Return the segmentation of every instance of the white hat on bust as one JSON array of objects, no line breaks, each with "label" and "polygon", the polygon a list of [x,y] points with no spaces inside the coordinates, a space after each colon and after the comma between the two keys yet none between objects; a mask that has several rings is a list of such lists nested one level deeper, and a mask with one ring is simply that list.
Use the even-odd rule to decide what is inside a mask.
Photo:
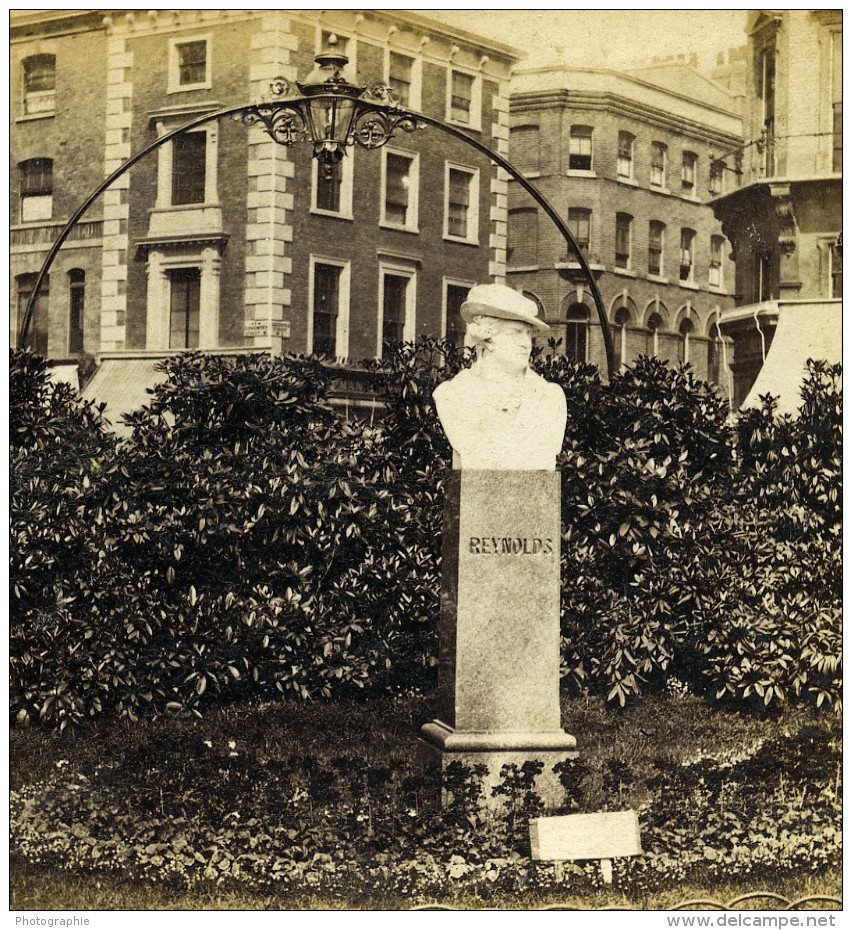
[{"label": "white hat on bust", "polygon": [[501,319],[523,321],[542,331],[549,331],[549,326],[537,316],[538,309],[536,303],[508,286],[500,284],[483,284],[472,287],[460,309],[461,317],[468,323],[477,315]]}]

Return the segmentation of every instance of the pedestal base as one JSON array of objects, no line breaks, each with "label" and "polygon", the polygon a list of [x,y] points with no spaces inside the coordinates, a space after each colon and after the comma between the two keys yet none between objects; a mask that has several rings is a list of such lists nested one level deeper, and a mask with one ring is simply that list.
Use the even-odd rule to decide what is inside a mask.
[{"label": "pedestal base", "polygon": [[[501,769],[507,765],[515,765],[520,770],[525,762],[541,762],[543,767],[541,772],[535,779],[532,790],[540,797],[547,811],[561,807],[565,800],[565,792],[558,774],[553,771],[555,764],[577,757],[575,738],[561,730],[529,733],[517,731],[487,732],[458,732],[440,721],[434,720],[422,725],[421,736],[425,750],[441,766],[442,776],[452,762],[459,762],[468,767],[484,765],[487,772],[479,778],[482,790],[481,803],[484,808],[499,813],[504,810],[504,795],[494,795],[493,789],[502,783]],[[446,806],[450,799],[445,789],[442,800]]]}]

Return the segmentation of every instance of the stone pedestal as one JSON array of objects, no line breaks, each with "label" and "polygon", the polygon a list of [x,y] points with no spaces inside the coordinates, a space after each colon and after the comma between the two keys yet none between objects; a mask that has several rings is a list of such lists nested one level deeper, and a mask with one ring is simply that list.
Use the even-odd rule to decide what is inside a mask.
[{"label": "stone pedestal", "polygon": [[422,727],[421,737],[439,753],[443,769],[455,759],[469,765],[484,763],[490,771],[484,780],[486,805],[499,809],[502,800],[491,796],[491,787],[499,782],[500,768],[507,763],[544,762],[544,769],[534,788],[549,808],[563,803],[563,792],[552,765],[575,755],[576,740],[561,729],[559,698],[560,627],[560,477],[555,471],[454,471],[447,483],[443,532],[443,572],[439,634],[439,679],[436,718]]}]

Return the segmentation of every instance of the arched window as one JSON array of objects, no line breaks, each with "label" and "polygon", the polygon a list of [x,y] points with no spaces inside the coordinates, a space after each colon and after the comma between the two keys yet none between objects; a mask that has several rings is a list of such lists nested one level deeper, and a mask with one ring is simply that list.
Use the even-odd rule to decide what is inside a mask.
[{"label": "arched window", "polygon": [[615,366],[618,370],[627,363],[627,326],[631,318],[630,310],[626,307],[622,306],[615,311],[613,318],[615,331],[614,347],[615,351]]},{"label": "arched window", "polygon": [[69,355],[77,354],[83,351],[84,345],[84,318],[85,296],[85,271],[78,269],[73,269],[68,272],[69,282],[69,312],[68,349]]},{"label": "arched window", "polygon": [[23,81],[23,107],[25,115],[47,115],[55,112],[55,56],[50,54],[39,54],[26,58],[22,61]]},{"label": "arched window", "polygon": [[571,360],[578,363],[585,363],[587,359],[588,345],[588,330],[590,314],[589,308],[585,304],[579,303],[572,303],[567,310],[566,339],[565,354]]},{"label": "arched window", "polygon": [[690,362],[691,338],[695,328],[691,320],[685,318],[680,325],[679,330],[682,338],[681,349],[681,361],[685,364]]},{"label": "arched window", "polygon": [[19,163],[21,210],[21,222],[36,222],[50,219],[52,215],[53,201],[52,195],[53,183],[53,160],[46,158],[34,158]]},{"label": "arched window", "polygon": [[648,334],[647,349],[647,354],[650,356],[659,357],[660,351],[659,334],[663,324],[662,318],[659,313],[653,312],[649,317],[647,323]]}]

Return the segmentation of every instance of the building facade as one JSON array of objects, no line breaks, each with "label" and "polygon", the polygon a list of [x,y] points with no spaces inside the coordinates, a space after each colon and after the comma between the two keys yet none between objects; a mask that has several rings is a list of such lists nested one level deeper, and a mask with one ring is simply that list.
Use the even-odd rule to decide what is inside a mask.
[{"label": "building facade", "polygon": [[[717,327],[721,314],[733,304],[734,270],[727,241],[707,202],[714,188],[726,179],[711,176],[710,165],[719,154],[741,144],[741,123],[729,93],[679,61],[625,73],[547,65],[520,69],[512,79],[510,151],[514,162],[541,190],[565,220],[597,277],[613,337],[617,365],[628,364],[642,354],[690,363],[698,376],[712,381],[728,392],[727,347]],[[532,205],[517,185],[510,185],[507,281],[537,299],[567,355],[605,368],[604,342],[593,303],[577,260],[552,222]]]},{"label": "building facade", "polygon": [[[58,255],[39,299],[29,345],[56,360],[72,360],[81,353],[113,367],[185,349],[319,353],[338,363],[381,355],[384,341],[442,334],[457,328],[458,308],[470,285],[505,278],[507,182],[484,156],[467,144],[435,129],[396,136],[381,150],[352,149],[329,180],[317,171],[309,142],[289,148],[274,143],[262,129],[219,117],[162,145],[121,176],[91,208]],[[313,59],[335,35],[360,83],[385,80],[407,106],[469,132],[503,156],[508,154],[508,79],[518,53],[406,11],[185,11],[89,11],[18,13],[12,20],[11,190],[12,240],[11,339],[15,339],[35,274],[55,236],[85,196],[132,155],[190,120],[262,99],[274,78],[303,79],[315,68]]]},{"label": "building facade", "polygon": [[713,207],[732,246],[736,264],[736,306],[723,311],[722,328],[733,344],[732,365],[737,405],[758,403],[762,394],[780,395],[782,411],[793,412],[798,404],[798,387],[807,357],[839,362],[841,351],[842,238],[842,11],[754,11],[749,20],[744,146],[724,159],[724,173],[740,174],[741,185],[713,200]]}]

